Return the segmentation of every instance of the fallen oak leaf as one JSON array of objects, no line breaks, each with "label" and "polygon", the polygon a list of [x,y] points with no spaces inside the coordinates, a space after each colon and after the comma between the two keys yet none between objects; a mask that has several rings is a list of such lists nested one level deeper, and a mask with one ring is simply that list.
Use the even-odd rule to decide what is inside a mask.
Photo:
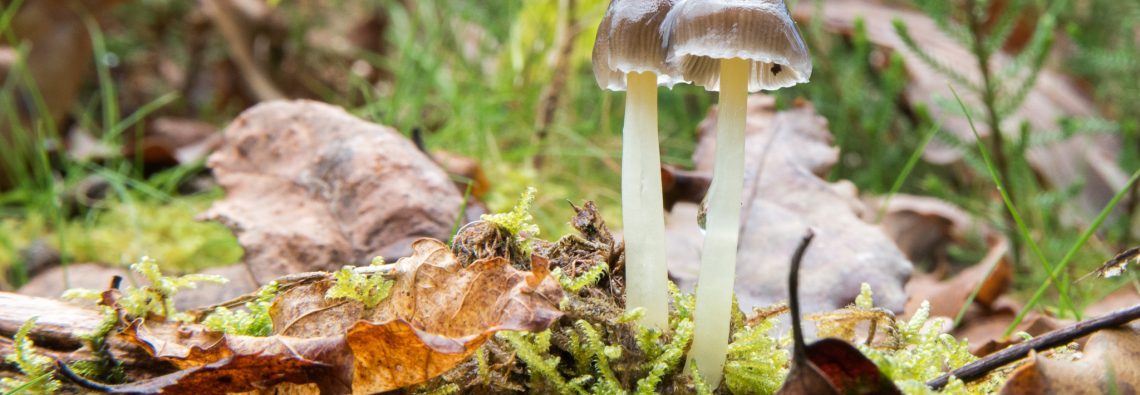
[{"label": "fallen oak leaf", "polygon": [[[422,239],[412,244],[413,256],[402,259],[380,275],[391,276],[394,283],[389,297],[370,310],[357,300],[329,299],[324,296],[334,281],[330,275],[300,283],[279,294],[270,310],[274,336],[258,337],[219,334],[196,324],[155,319],[134,321],[119,335],[157,357],[172,362],[184,370],[131,385],[145,385],[147,390],[170,388],[243,374],[253,374],[272,366],[265,380],[234,387],[241,391],[267,388],[279,383],[307,384],[301,393],[377,393],[420,383],[446,372],[475,352],[496,330],[541,331],[562,316],[557,306],[563,298],[561,287],[551,275],[546,260],[535,255],[530,272],[516,269],[503,258],[481,259],[464,268],[441,241]],[[126,387],[107,386],[116,392]],[[219,376],[218,371],[232,372]]]}]

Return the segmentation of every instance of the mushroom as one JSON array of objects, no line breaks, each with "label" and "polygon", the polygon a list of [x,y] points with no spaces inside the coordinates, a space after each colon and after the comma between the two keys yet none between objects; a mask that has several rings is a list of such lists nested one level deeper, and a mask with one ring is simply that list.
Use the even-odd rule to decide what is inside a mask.
[{"label": "mushroom", "polygon": [[668,317],[667,269],[664,251],[664,220],[657,122],[657,85],[671,86],[681,81],[679,72],[666,63],[661,24],[676,1],[672,0],[612,0],[599,27],[593,53],[593,67],[599,87],[614,91],[627,91],[622,146],[622,199],[625,251],[626,309],[644,308],[644,325],[663,329],[667,327]]},{"label": "mushroom", "polygon": [[808,81],[812,70],[810,55],[790,16],[786,5],[780,0],[688,0],[678,4],[667,16],[663,30],[668,36],[668,61],[681,69],[683,78],[712,91],[720,91],[713,179],[709,189],[705,239],[702,251],[696,297],[694,338],[687,367],[695,363],[707,382],[715,386],[720,382],[727,349],[739,232],[744,163],[744,132],[748,93],[783,88]]}]

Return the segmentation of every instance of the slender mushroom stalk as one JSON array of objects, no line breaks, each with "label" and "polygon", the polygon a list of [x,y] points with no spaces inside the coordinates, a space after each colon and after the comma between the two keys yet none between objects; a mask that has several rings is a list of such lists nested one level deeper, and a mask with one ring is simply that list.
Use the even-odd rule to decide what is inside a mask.
[{"label": "slender mushroom stalk", "polygon": [[773,90],[808,81],[812,70],[810,56],[782,0],[688,0],[677,5],[667,17],[664,28],[669,38],[669,62],[682,68],[683,78],[712,91],[720,92],[713,178],[708,194],[705,242],[702,250],[696,296],[694,339],[686,368],[697,365],[706,382],[717,387],[721,381],[730,333],[731,303],[734,285],[744,173],[744,143],[748,93],[763,90]]},{"label": "slender mushroom stalk", "polygon": [[627,90],[623,137],[622,170],[622,200],[625,253],[626,309],[643,308],[645,313],[643,324],[664,330],[668,324],[667,266],[665,261],[664,222],[657,121],[657,86],[677,84],[679,74],[665,62],[661,24],[675,0],[613,0],[599,27],[593,55],[594,69],[598,84],[606,90]]}]

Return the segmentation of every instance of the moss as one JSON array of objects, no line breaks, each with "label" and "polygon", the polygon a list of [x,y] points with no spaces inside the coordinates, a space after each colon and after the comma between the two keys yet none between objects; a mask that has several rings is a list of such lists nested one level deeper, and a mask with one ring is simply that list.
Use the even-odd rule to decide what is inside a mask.
[{"label": "moss", "polygon": [[535,200],[536,190],[532,187],[528,187],[521,197],[517,204],[508,212],[496,214],[484,214],[480,219],[494,224],[508,231],[510,235],[519,239],[521,245],[525,251],[530,251],[530,241],[539,235],[539,228],[534,222],[534,218],[530,211],[531,206]]},{"label": "moss", "polygon": [[[146,317],[152,314],[178,320],[188,320],[189,317],[179,313],[174,306],[173,298],[180,290],[195,288],[199,282],[208,282],[222,284],[229,280],[215,275],[193,274],[175,277],[165,276],[154,259],[144,256],[136,263],[130,266],[130,270],[140,275],[146,280],[147,284],[141,287],[128,287],[121,289],[122,296],[117,300],[118,306],[131,317]],[[101,299],[101,291],[86,289],[70,289],[64,293],[63,298],[72,300],[79,299],[97,301]]]},{"label": "moss", "polygon": [[609,267],[604,262],[600,262],[593,266],[586,272],[574,278],[564,275],[561,268],[555,268],[552,273],[566,291],[573,293],[577,293],[587,286],[592,286],[598,283],[599,280],[609,272]]},{"label": "moss", "polygon": [[[373,308],[387,297],[394,282],[379,274],[368,275],[356,272],[353,266],[345,266],[334,274],[334,284],[326,293],[325,298],[341,298],[359,301],[368,309]],[[381,258],[373,261],[373,265],[381,265],[385,261]]]},{"label": "moss", "polygon": [[34,342],[27,337],[35,323],[36,317],[23,323],[13,338],[13,353],[6,355],[5,360],[9,363],[16,365],[20,371],[26,376],[27,380],[12,379],[8,378],[0,379],[0,387],[6,394],[20,392],[32,394],[50,394],[59,390],[61,386],[60,382],[54,378],[53,369],[53,361],[48,357],[36,353]]},{"label": "moss", "polygon": [[19,263],[19,251],[37,239],[42,239],[54,248],[64,248],[63,255],[71,262],[97,262],[117,264],[135,261],[145,255],[157,259],[164,271],[176,273],[196,272],[203,268],[226,265],[238,262],[243,252],[236,239],[226,227],[218,223],[196,221],[195,216],[207,209],[214,199],[214,195],[199,195],[166,202],[141,201],[125,202],[108,202],[107,209],[94,212],[82,221],[67,222],[62,228],[52,226],[50,218],[33,214],[20,218],[0,219],[0,270]]},{"label": "moss", "polygon": [[260,288],[255,299],[245,304],[245,310],[231,310],[225,307],[219,307],[203,320],[203,324],[212,330],[232,334],[252,336],[269,336],[272,332],[272,319],[269,314],[269,309],[278,292],[278,283],[274,281]]},{"label": "moss", "polygon": [[729,343],[724,374],[725,384],[731,392],[737,394],[760,393],[776,393],[788,372],[790,357],[787,347],[789,340],[785,338],[776,338],[769,334],[776,323],[776,320],[768,319],[751,326],[747,326],[733,334],[733,341]]}]

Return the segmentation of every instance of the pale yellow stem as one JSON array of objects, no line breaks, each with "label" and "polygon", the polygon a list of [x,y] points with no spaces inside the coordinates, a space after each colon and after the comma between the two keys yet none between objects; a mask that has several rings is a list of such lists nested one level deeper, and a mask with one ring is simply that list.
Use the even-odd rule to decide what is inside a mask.
[{"label": "pale yellow stem", "polygon": [[643,308],[645,313],[642,324],[665,330],[668,324],[667,268],[665,258],[664,221],[658,138],[657,105],[657,77],[653,72],[628,74],[625,120],[623,132],[622,179],[622,201],[625,253],[626,309]]},{"label": "pale yellow stem", "polygon": [[714,388],[720,385],[729,340],[730,320],[740,222],[744,163],[744,132],[747,102],[748,77],[750,61],[735,58],[721,60],[720,93],[713,179],[709,190],[705,240],[701,255],[694,316],[694,339],[689,356],[689,368],[695,362],[706,382]]}]

